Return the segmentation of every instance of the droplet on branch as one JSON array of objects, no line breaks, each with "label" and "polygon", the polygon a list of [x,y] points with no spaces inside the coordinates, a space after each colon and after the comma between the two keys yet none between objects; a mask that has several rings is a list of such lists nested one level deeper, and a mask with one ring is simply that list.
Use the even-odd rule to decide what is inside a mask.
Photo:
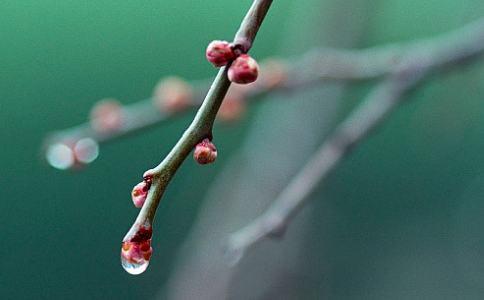
[{"label": "droplet on branch", "polygon": [[151,241],[152,234],[152,230],[151,226],[141,225],[136,233],[123,242],[122,246],[121,255],[121,263],[124,269],[129,273],[133,275],[137,275],[143,273],[147,269],[151,256],[152,252]]}]

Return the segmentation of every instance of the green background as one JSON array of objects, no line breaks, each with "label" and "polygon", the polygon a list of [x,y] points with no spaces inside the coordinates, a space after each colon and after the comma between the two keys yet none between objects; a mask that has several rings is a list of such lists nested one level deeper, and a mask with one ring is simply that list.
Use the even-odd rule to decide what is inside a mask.
[{"label": "green background", "polygon": [[[48,132],[84,123],[92,105],[102,98],[114,97],[127,104],[149,97],[156,82],[165,75],[177,75],[192,80],[214,76],[216,71],[204,59],[205,46],[213,39],[231,39],[252,1],[133,1],[37,1],[17,0],[0,4],[0,118],[2,204],[0,212],[0,289],[3,299],[141,299],[153,297],[168,279],[178,248],[188,231],[207,187],[227,158],[240,143],[257,105],[251,108],[248,117],[236,126],[215,129],[219,153],[218,164],[201,169],[190,160],[183,165],[166,194],[155,224],[154,252],[151,265],[145,274],[133,277],[122,270],[119,260],[121,240],[137,214],[128,195],[145,170],[154,166],[164,157],[190,122],[193,113],[161,126],[103,146],[98,160],[86,169],[78,172],[61,172],[48,167],[40,157],[41,142]],[[332,263],[323,267],[332,277],[323,277],[314,290],[330,289],[331,293],[321,292],[321,299],[479,299],[484,292],[484,247],[482,214],[484,210],[484,105],[483,59],[479,59],[434,76],[416,91],[405,105],[391,117],[379,133],[367,141],[344,162],[317,193],[317,198],[330,204],[341,218],[325,229],[321,244],[328,245],[321,259]],[[366,3],[371,7],[356,47],[363,47],[435,35],[460,26],[482,15],[484,4],[480,1],[344,1],[345,7],[337,1],[326,0],[327,5],[351,15],[352,4]],[[295,10],[298,1],[275,1],[251,52],[256,59],[278,54],[298,55],[313,46],[299,43],[307,29],[287,22],[289,15],[313,13]],[[321,27],[339,27],[329,33],[318,26],[310,28],[313,34],[330,35],[332,40],[345,40],[345,18],[329,14],[321,16]],[[374,83],[350,85],[341,105],[340,119],[362,99]]]}]

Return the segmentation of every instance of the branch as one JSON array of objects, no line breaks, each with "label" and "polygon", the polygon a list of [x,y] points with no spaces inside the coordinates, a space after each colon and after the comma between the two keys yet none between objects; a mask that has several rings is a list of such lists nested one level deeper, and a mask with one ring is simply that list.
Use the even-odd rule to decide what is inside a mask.
[{"label": "branch", "polygon": [[[398,53],[399,61],[391,73],[382,80],[358,107],[336,128],[334,132],[322,145],[299,172],[279,195],[262,215],[245,227],[230,235],[228,242],[227,256],[231,265],[237,264],[243,256],[249,247],[269,236],[280,236],[293,218],[309,200],[308,196],[319,184],[357,144],[367,138],[381,124],[383,119],[399,105],[405,98],[406,94],[427,76],[432,71],[441,66],[456,64],[484,52],[484,18],[459,29],[437,38],[417,42],[405,52],[403,48],[398,50],[381,52],[387,54]],[[383,61],[387,61],[392,55],[387,55]]]},{"label": "branch", "polygon": [[[221,68],[193,121],[174,147],[163,161],[153,169],[148,170],[150,186],[146,201],[141,209],[137,218],[123,240],[122,260],[123,267],[131,274],[138,274],[144,271],[148,264],[151,253],[150,243],[151,241],[152,225],[158,206],[167,187],[173,177],[187,156],[200,141],[212,135],[212,127],[219,108],[229,88],[231,82],[227,79],[227,71],[231,63]],[[255,0],[248,12],[236,36],[237,41],[247,41],[246,47],[243,51],[248,51],[254,40],[262,22],[268,11],[272,0]],[[123,254],[131,250],[130,242],[137,243],[135,246],[142,250],[144,259],[138,262],[128,261]],[[145,255],[148,251],[143,251],[143,246],[150,249],[147,258]]]},{"label": "branch", "polygon": [[[481,51],[481,42],[484,29],[484,17],[462,28],[450,32],[437,37],[405,43],[399,43],[357,50],[322,48],[314,49],[298,57],[283,60],[278,58],[275,70],[274,63],[261,64],[261,73],[258,80],[244,89],[239,89],[235,91],[247,101],[252,101],[269,92],[277,90],[287,91],[303,88],[330,80],[361,80],[378,78],[390,74],[399,66],[401,61],[407,59],[411,56],[418,57],[425,54],[435,64],[440,64],[464,57],[469,57]],[[43,156],[54,166],[58,156],[62,154],[62,149],[73,152],[70,140],[75,142],[85,139],[90,143],[84,143],[94,148],[90,153],[96,153],[100,145],[170,120],[181,112],[193,109],[200,106],[204,98],[206,87],[211,80],[205,79],[186,83],[193,90],[190,98],[184,105],[182,110],[173,111],[167,110],[154,110],[153,106],[156,101],[156,96],[123,107],[123,119],[119,127],[106,131],[99,130],[90,122],[50,134],[45,140],[42,148]],[[255,31],[248,31],[243,28],[256,28],[258,23],[250,24],[259,17],[253,10],[251,15],[248,14],[236,36],[239,46],[244,44],[243,32],[251,36]],[[75,156],[66,152],[66,159],[71,162],[75,162]],[[70,168],[70,164],[59,164],[58,168],[65,169]],[[92,162],[96,157],[80,161],[85,164]],[[264,10],[268,9],[268,3],[264,2]]]}]

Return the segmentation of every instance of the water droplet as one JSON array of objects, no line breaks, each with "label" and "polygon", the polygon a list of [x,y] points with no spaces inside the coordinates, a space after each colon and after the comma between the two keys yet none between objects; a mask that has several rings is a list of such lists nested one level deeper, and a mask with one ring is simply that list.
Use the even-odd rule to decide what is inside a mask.
[{"label": "water droplet", "polygon": [[143,273],[147,268],[148,267],[149,261],[145,260],[139,263],[129,261],[122,256],[121,257],[121,263],[123,267],[129,274],[136,275]]},{"label": "water droplet", "polygon": [[151,243],[151,227],[147,231],[143,226],[139,231],[129,239],[123,242],[121,252],[121,263],[124,269],[129,273],[133,275],[137,275],[143,273],[147,269],[152,252]]}]

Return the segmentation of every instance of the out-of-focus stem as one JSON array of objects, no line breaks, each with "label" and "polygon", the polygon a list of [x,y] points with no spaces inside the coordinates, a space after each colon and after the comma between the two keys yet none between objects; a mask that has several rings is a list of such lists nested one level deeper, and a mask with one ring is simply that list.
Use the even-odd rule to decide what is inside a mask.
[{"label": "out-of-focus stem", "polygon": [[381,123],[382,119],[392,111],[405,99],[406,93],[438,67],[455,64],[484,52],[484,18],[462,28],[436,38],[422,41],[415,43],[405,51],[405,48],[397,48],[391,51],[387,50],[382,52],[384,61],[398,59],[394,64],[393,71],[381,81],[359,106],[339,125],[333,133],[286,187],[281,192],[264,214],[230,236],[228,243],[228,256],[231,263],[235,264],[239,261],[250,246],[270,235],[278,234],[285,229],[291,220],[307,202],[308,196],[328,175],[356,144],[368,137]]}]

